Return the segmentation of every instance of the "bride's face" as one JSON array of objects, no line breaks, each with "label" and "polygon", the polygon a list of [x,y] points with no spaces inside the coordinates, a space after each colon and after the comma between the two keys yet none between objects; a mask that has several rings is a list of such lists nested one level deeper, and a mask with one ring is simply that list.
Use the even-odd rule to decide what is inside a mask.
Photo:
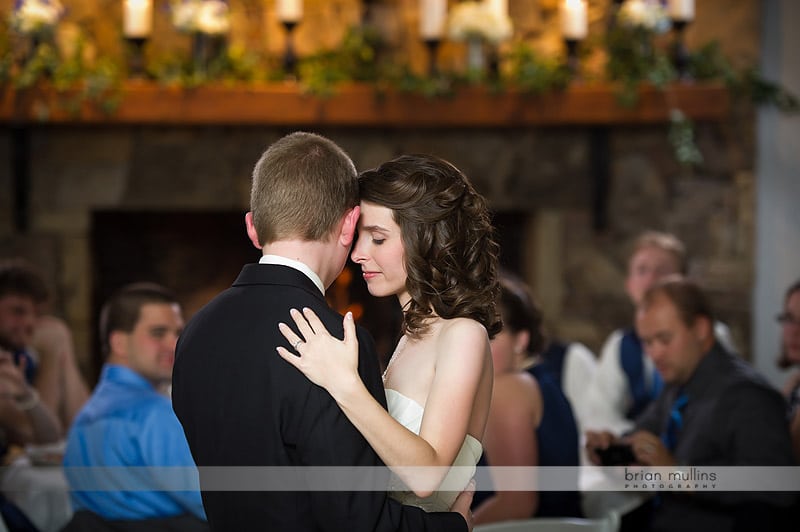
[{"label": "bride's face", "polygon": [[371,294],[377,297],[397,295],[402,306],[410,299],[405,287],[407,277],[404,261],[404,251],[400,228],[394,220],[390,209],[368,202],[361,202],[361,213],[358,223],[358,236],[350,258],[361,267],[363,277]]}]

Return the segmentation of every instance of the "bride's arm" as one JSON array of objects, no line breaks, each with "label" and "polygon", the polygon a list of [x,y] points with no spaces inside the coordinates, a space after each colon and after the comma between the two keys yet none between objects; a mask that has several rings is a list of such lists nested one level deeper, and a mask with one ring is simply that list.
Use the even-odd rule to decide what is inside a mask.
[{"label": "bride's arm", "polygon": [[340,341],[330,335],[316,315],[309,310],[304,310],[305,318],[296,311],[291,314],[301,332],[302,338],[282,323],[280,329],[291,345],[303,340],[298,346],[299,357],[279,346],[278,351],[283,358],[303,372],[310,380],[328,390],[350,420],[386,464],[420,497],[428,496],[439,486],[463,444],[482,373],[485,369],[488,340],[484,329],[475,322],[463,320],[443,332],[436,347],[437,355],[435,373],[425,406],[420,435],[416,435],[396,421],[369,393],[358,376],[358,346],[352,316],[348,313],[344,321],[344,340]]}]

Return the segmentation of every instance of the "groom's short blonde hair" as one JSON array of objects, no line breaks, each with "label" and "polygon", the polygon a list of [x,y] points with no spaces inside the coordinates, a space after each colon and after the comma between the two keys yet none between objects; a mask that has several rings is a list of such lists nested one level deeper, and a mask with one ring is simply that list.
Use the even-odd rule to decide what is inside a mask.
[{"label": "groom's short blonde hair", "polygon": [[326,240],[345,212],[358,204],[358,182],[356,169],[350,157],[334,142],[317,134],[302,132],[296,132],[283,137],[268,147],[255,166],[252,177],[251,208],[255,228],[262,245],[279,240],[296,239],[311,241]]}]

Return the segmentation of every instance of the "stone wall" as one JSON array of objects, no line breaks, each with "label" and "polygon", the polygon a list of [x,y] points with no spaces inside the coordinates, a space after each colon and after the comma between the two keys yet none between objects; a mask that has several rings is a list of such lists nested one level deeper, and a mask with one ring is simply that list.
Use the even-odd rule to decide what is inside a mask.
[{"label": "stone wall", "polygon": [[[581,340],[596,352],[611,329],[629,323],[632,310],[623,291],[627,249],[634,236],[646,227],[673,231],[688,244],[692,273],[707,286],[723,320],[731,326],[735,340],[746,356],[749,348],[753,249],[754,128],[751,108],[741,105],[725,123],[699,124],[696,132],[706,163],[694,171],[680,167],[673,158],[665,126],[614,127],[609,130],[611,170],[607,223],[599,230],[594,225],[590,130],[584,127],[410,130],[341,128],[315,130],[342,144],[362,170],[406,152],[430,152],[452,160],[470,176],[496,212],[504,247],[504,262],[528,279],[545,310],[551,333],[564,338]],[[0,165],[0,256],[26,255],[44,268],[55,293],[54,312],[64,317],[73,328],[86,375],[94,375],[98,361],[92,340],[98,298],[97,233],[98,212],[186,213],[204,211],[241,214],[247,209],[250,171],[265,147],[290,129],[258,127],[37,127],[31,128],[30,228],[22,234],[14,226],[13,175],[8,162]],[[758,1],[698,1],[697,21],[689,30],[690,44],[718,37],[731,55],[745,62],[758,56]],[[306,1],[309,28],[299,32],[301,52],[333,40],[342,27],[316,20],[324,14],[337,20],[357,20],[358,2]],[[556,1],[509,1],[517,30],[545,48],[558,46],[553,29]],[[384,23],[402,28],[414,27],[417,0],[380,1],[375,6]],[[190,311],[236,275],[234,271],[194,290]],[[11,161],[13,131],[7,126],[0,128],[0,161]],[[136,247],[119,252],[133,265],[146,261]],[[184,246],[201,245],[205,236],[187,228]],[[264,15],[263,24],[269,26],[271,3],[246,6]],[[603,2],[591,2],[595,27],[601,23]],[[271,49],[280,49],[279,38],[271,33],[264,42]],[[244,226],[232,229],[230,240],[243,240]],[[422,51],[410,46],[409,56],[422,63]],[[127,242],[126,225],[115,240]],[[398,43],[408,30],[395,29]],[[106,2],[101,7],[118,9],[117,2]],[[250,28],[240,38],[254,38]]]}]

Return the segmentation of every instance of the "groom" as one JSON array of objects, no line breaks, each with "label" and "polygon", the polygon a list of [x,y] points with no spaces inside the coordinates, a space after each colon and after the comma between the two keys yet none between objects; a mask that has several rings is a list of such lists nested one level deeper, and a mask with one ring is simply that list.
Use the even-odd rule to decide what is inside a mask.
[{"label": "groom", "polygon": [[[463,531],[471,528],[470,493],[463,493],[453,506],[459,513],[428,513],[387,498],[385,491],[321,491],[311,475],[308,490],[236,491],[237,486],[216,486],[207,466],[336,466],[358,474],[357,466],[382,466],[381,461],[323,388],[317,387],[278,355],[275,346],[289,347],[277,328],[279,322],[288,320],[290,308],[311,308],[334,335],[343,336],[342,317],[328,306],[323,293],[344,268],[359,218],[357,173],[351,160],[334,142],[315,134],[296,132],[280,139],[269,147],[254,168],[250,210],[245,217],[248,237],[264,253],[259,264],[246,264],[234,284],[195,315],[179,339],[173,376],[173,407],[182,424],[200,474],[203,502],[209,522],[213,530],[448,531]],[[363,329],[358,330],[360,376],[375,397],[386,406],[373,341]]]}]

